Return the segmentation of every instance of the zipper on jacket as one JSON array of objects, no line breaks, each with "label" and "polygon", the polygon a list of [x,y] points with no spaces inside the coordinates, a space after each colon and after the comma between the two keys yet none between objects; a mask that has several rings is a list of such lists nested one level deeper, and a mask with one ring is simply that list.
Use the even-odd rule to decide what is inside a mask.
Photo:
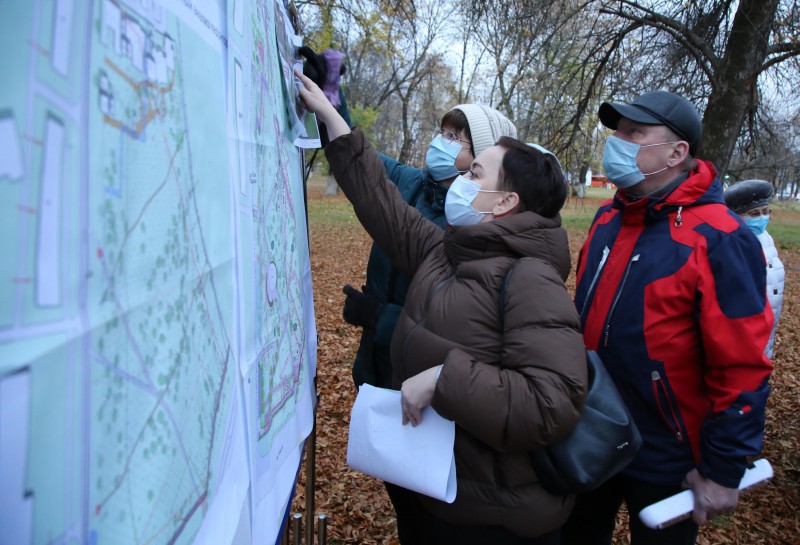
[{"label": "zipper on jacket", "polygon": [[604,346],[607,346],[610,330],[610,322],[618,302],[623,291],[632,266],[636,262],[638,261],[641,254],[637,254],[632,257],[627,266],[623,278],[608,314],[606,320],[604,331]]},{"label": "zipper on jacket", "polygon": [[609,246],[605,246],[603,250],[603,255],[588,289],[586,297],[583,304],[580,315],[583,319],[589,301],[592,295],[592,292],[598,280],[603,269],[610,252]]},{"label": "zipper on jacket", "polygon": [[[664,422],[679,442],[682,442],[683,437],[679,427],[679,422],[665,385],[658,371],[653,371],[651,374],[653,389],[655,403]],[[661,397],[659,393],[659,386],[665,400],[671,416],[671,421],[665,412],[661,402]]]}]

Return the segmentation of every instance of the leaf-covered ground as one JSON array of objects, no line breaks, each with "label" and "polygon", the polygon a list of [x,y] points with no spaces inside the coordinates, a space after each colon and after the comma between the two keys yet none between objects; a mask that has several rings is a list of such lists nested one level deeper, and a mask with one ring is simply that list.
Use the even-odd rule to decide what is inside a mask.
[{"label": "leaf-covered ground", "polygon": [[[343,299],[342,286],[347,283],[360,287],[365,281],[365,269],[371,241],[358,223],[343,196],[323,196],[323,184],[315,183],[309,189],[310,243],[317,331],[319,343],[317,376],[320,399],[317,416],[315,512],[328,514],[328,542],[332,545],[345,543],[398,544],[392,508],[381,482],[348,468],[345,462],[349,416],[356,392],[351,378],[351,367],[359,341],[360,330],[345,323],[341,317]],[[768,405],[766,434],[763,455],[774,465],[775,477],[769,484],[743,494],[737,512],[731,516],[718,518],[702,528],[697,544],[775,545],[800,543],[800,456],[797,449],[800,442],[800,300],[800,250],[780,249],[780,256],[786,267],[786,288],[783,312],[777,335],[771,397]],[[308,521],[305,505],[305,471],[301,470],[292,510],[304,514],[304,521]],[[576,227],[569,230],[574,265],[578,250],[586,235],[585,230]],[[628,543],[625,515],[621,515],[614,544]],[[590,219],[600,201],[587,200],[585,206]],[[574,271],[567,285],[574,294]],[[577,211],[577,202],[567,204]]]}]

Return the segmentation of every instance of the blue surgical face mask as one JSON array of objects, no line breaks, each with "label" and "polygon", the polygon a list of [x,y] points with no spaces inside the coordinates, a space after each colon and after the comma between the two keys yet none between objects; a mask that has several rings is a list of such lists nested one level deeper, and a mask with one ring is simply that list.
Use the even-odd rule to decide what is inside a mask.
[{"label": "blue surgical face mask", "polygon": [[644,180],[646,176],[650,176],[665,171],[668,167],[649,173],[641,173],[636,160],[640,149],[644,147],[649,147],[675,143],[669,142],[641,145],[633,143],[612,135],[606,141],[603,159],[603,168],[608,179],[620,188],[628,188]]},{"label": "blue surgical face mask", "polygon": [[759,235],[765,232],[767,226],[770,218],[768,215],[766,216],[763,215],[756,218],[745,216],[743,219],[744,223],[751,229],[754,234]]},{"label": "blue surgical face mask", "polygon": [[434,138],[430,145],[426,155],[426,167],[433,179],[437,181],[447,180],[456,176],[460,173],[455,166],[455,161],[462,149],[461,145],[458,141],[448,142],[440,135]]},{"label": "blue surgical face mask", "polygon": [[448,191],[445,202],[445,214],[447,223],[453,226],[460,226],[480,223],[485,214],[491,214],[491,212],[484,212],[476,210],[472,205],[473,201],[479,193],[502,193],[502,191],[481,190],[481,186],[477,183],[467,179],[460,175],[453,181]]}]

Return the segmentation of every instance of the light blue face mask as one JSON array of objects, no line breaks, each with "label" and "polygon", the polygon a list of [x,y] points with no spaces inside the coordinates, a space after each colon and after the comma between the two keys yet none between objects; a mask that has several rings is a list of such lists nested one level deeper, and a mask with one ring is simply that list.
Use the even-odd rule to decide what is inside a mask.
[{"label": "light blue face mask", "polygon": [[449,143],[440,135],[433,139],[426,154],[426,167],[433,179],[437,181],[447,180],[456,176],[461,173],[455,168],[455,161],[457,157],[462,150],[461,143],[454,141]]},{"label": "light blue face mask", "polygon": [[612,135],[606,141],[603,158],[603,168],[608,179],[620,188],[628,188],[644,180],[646,176],[650,176],[665,171],[668,167],[649,173],[641,173],[636,160],[640,149],[646,147],[650,147],[676,143],[670,142],[640,145],[633,143]]},{"label": "light blue face mask", "polygon": [[448,191],[445,202],[445,214],[447,223],[452,226],[459,226],[476,224],[480,222],[486,214],[490,214],[492,212],[482,212],[475,209],[472,205],[473,201],[479,193],[504,193],[501,191],[481,190],[481,186],[477,183],[459,175],[453,182]]},{"label": "light blue face mask", "polygon": [[746,216],[743,219],[744,223],[748,226],[755,235],[759,235],[765,232],[767,226],[770,218],[767,214],[767,216],[761,215],[760,217],[754,218]]}]

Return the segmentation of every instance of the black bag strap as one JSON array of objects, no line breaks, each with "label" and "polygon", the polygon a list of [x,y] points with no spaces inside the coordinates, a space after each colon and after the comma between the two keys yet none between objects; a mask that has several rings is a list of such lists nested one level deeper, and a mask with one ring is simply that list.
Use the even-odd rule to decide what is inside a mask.
[{"label": "black bag strap", "polygon": [[513,264],[506,272],[502,281],[499,293],[499,299],[498,303],[499,307],[499,318],[501,329],[501,331],[504,327],[505,299],[506,292],[510,277],[514,267],[513,268]]}]

